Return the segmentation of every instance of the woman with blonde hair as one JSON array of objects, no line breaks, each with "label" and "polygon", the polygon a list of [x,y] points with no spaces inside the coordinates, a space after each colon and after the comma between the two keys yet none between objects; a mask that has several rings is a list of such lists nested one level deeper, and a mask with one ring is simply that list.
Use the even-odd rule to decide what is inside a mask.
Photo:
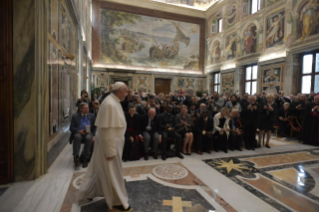
[{"label": "woman with blonde hair", "polygon": [[229,111],[227,107],[223,107],[220,112],[215,115],[214,118],[214,128],[213,133],[215,137],[216,138],[214,142],[214,148],[217,153],[219,149],[220,150],[224,150],[225,153],[229,152],[227,150],[228,143],[227,142],[229,134],[230,129],[229,128],[229,122],[230,118],[229,115]]},{"label": "woman with blonde hair", "polygon": [[[187,106],[183,105],[182,105],[180,113],[176,115],[175,119],[176,121],[176,132],[177,132],[181,135],[184,140],[182,151],[183,154],[186,155],[191,155],[191,149],[193,141],[193,134],[191,130],[191,117],[187,112]],[[187,148],[187,152],[186,150]]]},{"label": "woman with blonde hair", "polygon": [[273,102],[274,98],[272,94],[267,94],[266,99],[267,100],[266,102],[262,102],[261,105],[259,115],[259,135],[257,148],[261,147],[261,139],[262,139],[265,132],[267,132],[267,139],[265,147],[270,148],[269,144],[272,128],[273,130],[274,125],[275,117],[277,110],[277,105],[274,101]]}]

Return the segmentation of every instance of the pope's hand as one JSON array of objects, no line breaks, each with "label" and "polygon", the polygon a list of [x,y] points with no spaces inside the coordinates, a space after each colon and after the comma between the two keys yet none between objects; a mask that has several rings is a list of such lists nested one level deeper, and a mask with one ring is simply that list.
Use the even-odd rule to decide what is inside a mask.
[{"label": "pope's hand", "polygon": [[113,157],[107,157],[108,162],[109,161],[112,161],[113,160],[115,156],[111,156]]}]

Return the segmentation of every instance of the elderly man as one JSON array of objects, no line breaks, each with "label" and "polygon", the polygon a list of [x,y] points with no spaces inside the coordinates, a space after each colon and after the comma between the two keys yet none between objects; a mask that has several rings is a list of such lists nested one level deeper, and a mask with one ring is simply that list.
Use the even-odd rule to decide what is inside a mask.
[{"label": "elderly man", "polygon": [[128,202],[128,197],[123,178],[122,161],[122,155],[124,144],[124,136],[126,128],[126,123],[124,114],[120,102],[124,100],[127,94],[128,87],[123,82],[116,82],[113,87],[112,93],[106,97],[101,106],[95,124],[97,127],[95,150],[92,157],[92,160],[89,166],[76,200],[76,202],[86,199],[91,199],[95,197],[105,197],[106,204],[111,211],[113,207],[121,211],[131,211],[131,208]]},{"label": "elderly man", "polygon": [[219,97],[219,96],[218,92],[214,92],[213,97],[214,98],[210,100],[208,104],[208,108],[210,111],[212,115],[213,116],[219,112],[220,112],[221,108],[224,107],[224,99]]},{"label": "elderly man", "polygon": [[278,118],[277,120],[279,127],[277,134],[280,136],[282,136],[282,133],[287,134],[288,134],[289,130],[288,119],[289,114],[290,116],[291,110],[289,110],[290,104],[291,103],[285,102],[282,108],[278,110],[277,116]]},{"label": "elderly man", "polygon": [[258,105],[256,102],[256,97],[254,96],[249,96],[249,102],[244,105],[241,112],[242,122],[244,128],[245,134],[245,145],[247,150],[251,150],[249,149],[255,150],[256,144],[255,137],[256,139],[256,133],[258,122],[258,115],[259,113],[258,109]]},{"label": "elderly man", "polygon": [[[80,113],[74,114],[72,117],[70,128],[71,133],[70,142],[71,145],[73,141],[73,153],[75,166],[77,167],[81,165],[80,160],[84,169],[88,166],[88,161],[90,157],[90,152],[92,144],[93,141],[94,143],[95,137],[94,138],[96,129],[94,125],[95,121],[95,115],[91,113],[89,113],[89,108],[87,103],[83,102],[79,105],[79,109]],[[81,141],[84,141],[84,148],[81,155],[81,158],[79,158],[79,154],[81,146]]]},{"label": "elderly man", "polygon": [[208,99],[207,98],[207,94],[205,93],[204,92],[202,97],[198,102],[198,104],[200,104],[204,103],[206,106]]},{"label": "elderly man", "polygon": [[[153,155],[154,159],[157,159],[157,154],[158,146],[162,141],[162,135],[161,137],[162,131],[160,125],[160,117],[156,116],[156,112],[155,108],[148,109],[148,113],[141,118],[141,123],[140,127],[142,134],[140,135],[139,136],[142,142],[144,142],[144,159],[148,161],[148,155],[149,151],[148,150],[151,144],[152,147],[151,154]],[[151,143],[151,141],[152,142],[152,146]]]},{"label": "elderly man", "polygon": [[243,132],[239,129],[240,127],[238,116],[239,111],[237,109],[233,109],[230,114],[229,129],[230,127],[229,142],[229,146],[230,150],[234,151],[234,149],[241,151],[241,144],[243,140]]}]

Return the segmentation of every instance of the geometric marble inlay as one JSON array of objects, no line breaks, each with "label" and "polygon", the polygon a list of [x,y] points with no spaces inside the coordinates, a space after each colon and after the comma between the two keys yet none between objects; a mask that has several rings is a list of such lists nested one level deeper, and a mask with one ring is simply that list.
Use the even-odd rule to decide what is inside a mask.
[{"label": "geometric marble inlay", "polygon": [[297,187],[300,187],[306,185],[304,184],[305,180],[304,177],[304,173],[299,172],[295,169],[294,168],[291,168],[287,169],[270,171],[268,173],[274,176],[291,184]]},{"label": "geometric marble inlay", "polygon": [[164,164],[162,165],[156,166],[153,170],[153,174],[158,177],[163,179],[172,180],[182,179],[188,175],[188,171],[184,168],[178,165],[170,164]]},{"label": "geometric marble inlay", "polygon": [[258,168],[262,167],[271,166],[282,164],[293,163],[304,161],[313,160],[318,160],[319,158],[319,156],[312,155],[308,152],[296,152],[298,153],[293,153],[285,154],[275,155],[260,157],[248,158],[242,159],[240,160],[249,161],[255,163]]},{"label": "geometric marble inlay", "polygon": [[303,195],[295,192],[259,174],[258,175],[258,179],[246,179],[242,178],[241,181],[242,180],[261,191],[265,193],[274,199],[280,202],[297,211],[308,212],[318,212],[319,206],[319,204]]}]

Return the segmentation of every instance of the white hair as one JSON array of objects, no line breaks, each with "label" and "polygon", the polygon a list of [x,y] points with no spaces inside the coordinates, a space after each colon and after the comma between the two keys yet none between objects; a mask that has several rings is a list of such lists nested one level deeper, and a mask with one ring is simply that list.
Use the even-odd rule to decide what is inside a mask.
[{"label": "white hair", "polygon": [[256,96],[252,95],[250,95],[249,98],[253,98],[256,99]]},{"label": "white hair", "polygon": [[290,105],[290,103],[289,102],[285,102],[283,105],[283,106]]}]

